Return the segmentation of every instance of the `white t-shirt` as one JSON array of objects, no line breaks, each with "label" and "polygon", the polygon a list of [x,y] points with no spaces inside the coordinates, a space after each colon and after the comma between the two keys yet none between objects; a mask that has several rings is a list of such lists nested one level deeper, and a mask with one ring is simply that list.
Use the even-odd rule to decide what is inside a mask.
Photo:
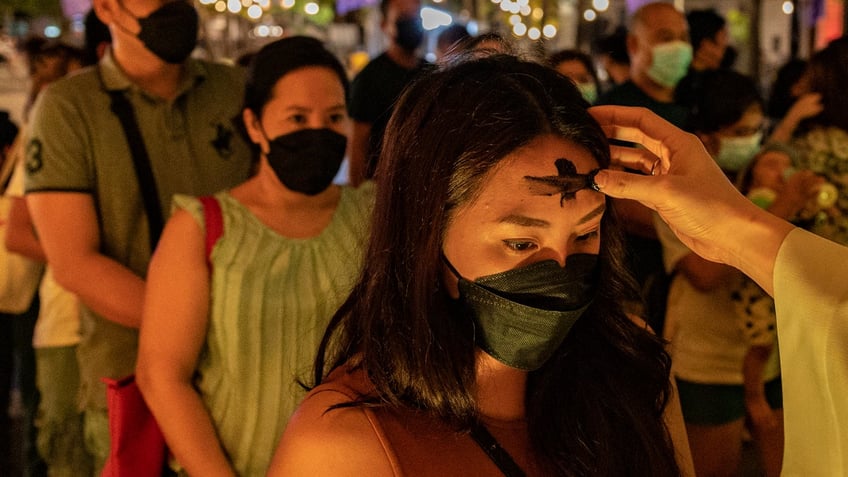
[{"label": "white t-shirt", "polygon": [[[33,336],[33,348],[39,348],[69,346],[79,343],[80,339],[80,321],[78,301],[76,296],[64,289],[54,280],[51,269],[47,266],[39,288],[40,306]],[[8,196],[22,197],[24,192],[24,173],[23,164],[21,161],[16,167],[7,189]]]},{"label": "white t-shirt", "polygon": [[[706,292],[696,289],[682,273],[677,273],[672,280],[668,297],[664,337],[670,341],[673,371],[676,377],[688,381],[704,384],[722,384],[743,385],[743,360],[749,346],[748,341],[737,323],[736,313],[731,295],[734,290],[734,280],[728,280],[726,284]],[[679,261],[693,252],[680,241],[666,224],[655,214],[654,221],[663,249],[663,261],[667,273],[672,273]],[[765,368],[763,379],[769,381],[780,374],[778,353],[772,353]]]}]

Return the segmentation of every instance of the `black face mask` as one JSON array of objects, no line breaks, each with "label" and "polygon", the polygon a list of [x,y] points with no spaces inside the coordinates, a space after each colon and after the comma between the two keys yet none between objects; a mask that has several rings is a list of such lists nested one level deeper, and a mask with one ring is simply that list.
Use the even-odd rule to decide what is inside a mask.
[{"label": "black face mask", "polygon": [[445,258],[445,262],[458,278],[459,300],[475,321],[475,344],[488,354],[506,365],[531,372],[544,365],[561,344],[574,324],[588,307],[595,296],[597,281],[597,255],[585,254],[576,254],[568,257],[565,267],[560,267],[556,261],[548,260],[470,281],[462,277]]},{"label": "black face mask", "polygon": [[269,142],[269,151],[266,155],[269,164],[279,179],[288,189],[307,195],[315,195],[327,189],[338,171],[345,154],[347,138],[331,129],[305,129],[279,136]]},{"label": "black face mask", "polygon": [[421,22],[415,17],[397,19],[395,25],[397,34],[396,42],[402,49],[412,52],[422,43],[424,33]]},{"label": "black face mask", "polygon": [[145,46],[149,50],[164,61],[173,64],[179,64],[186,60],[194,49],[197,41],[199,17],[196,11],[190,3],[182,0],[177,0],[165,4],[146,17],[136,19],[141,29],[137,37]]}]

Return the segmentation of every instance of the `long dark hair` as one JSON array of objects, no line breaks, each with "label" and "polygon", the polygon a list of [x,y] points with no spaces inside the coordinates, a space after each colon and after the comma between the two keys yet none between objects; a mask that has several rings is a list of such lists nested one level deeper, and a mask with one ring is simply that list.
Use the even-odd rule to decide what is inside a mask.
[{"label": "long dark hair", "polygon": [[807,70],[809,77],[811,91],[822,94],[821,103],[824,107],[823,111],[818,115],[803,122],[801,130],[806,130],[817,125],[830,126],[835,126],[848,132],[848,97],[843,90],[848,82],[848,35],[832,41],[826,48],[815,53],[809,60]]},{"label": "long dark hair", "polygon": [[[441,252],[444,233],[456,208],[475,198],[487,173],[509,154],[543,134],[555,134],[588,150],[604,168],[610,164],[609,149],[602,130],[586,111],[587,104],[569,80],[544,66],[501,55],[457,64],[419,79],[402,95],[387,128],[376,176],[378,191],[364,270],[349,298],[330,322],[316,360],[314,381],[319,384],[331,370],[344,364],[365,369],[377,394],[354,404],[403,407],[424,410],[459,430],[466,430],[478,418],[473,392],[475,385],[475,348],[471,320],[459,314],[443,286]],[[633,285],[623,268],[621,245],[612,213],[603,217],[600,254],[601,280],[599,295],[548,363],[530,374],[526,398],[530,434],[543,466],[558,475],[679,475],[672,445],[661,416],[669,397],[670,361],[661,340],[629,319],[622,310],[622,297],[633,295]]]},{"label": "long dark hair", "polygon": [[704,133],[713,133],[721,129],[732,125],[741,119],[747,110],[754,105],[763,105],[762,98],[753,79],[740,73],[730,70],[712,70],[703,73],[693,88],[693,101],[690,107],[687,129],[691,132]]}]

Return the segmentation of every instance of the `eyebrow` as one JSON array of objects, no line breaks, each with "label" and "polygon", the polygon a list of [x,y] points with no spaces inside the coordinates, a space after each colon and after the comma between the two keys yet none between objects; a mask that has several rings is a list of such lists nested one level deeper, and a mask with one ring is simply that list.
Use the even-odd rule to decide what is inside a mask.
[{"label": "eyebrow", "polygon": [[603,202],[596,208],[579,220],[578,224],[584,224],[590,221],[596,217],[602,215],[605,211],[607,203]]},{"label": "eyebrow", "polygon": [[[551,223],[545,220],[534,218],[518,214],[510,214],[500,218],[497,222],[500,223],[506,223],[526,227],[536,227],[545,228],[550,227]],[[597,207],[583,217],[578,221],[578,225],[582,225],[603,214],[606,208],[606,204],[602,203]]]},{"label": "eyebrow", "polygon": [[[284,111],[296,111],[301,112],[306,111],[310,111],[315,108],[297,105],[291,105],[284,108]],[[342,109],[346,109],[345,105],[340,103],[341,104],[334,105],[329,107],[324,111],[334,111]]]}]

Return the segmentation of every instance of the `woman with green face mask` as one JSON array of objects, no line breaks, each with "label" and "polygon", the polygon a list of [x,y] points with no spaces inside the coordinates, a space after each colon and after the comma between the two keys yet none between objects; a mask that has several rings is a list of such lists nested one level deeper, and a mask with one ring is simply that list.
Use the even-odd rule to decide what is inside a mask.
[{"label": "woman with green face mask", "polygon": [[576,85],[584,99],[590,104],[594,104],[597,99],[600,92],[600,84],[592,58],[586,54],[577,50],[562,50],[553,54],[548,57],[548,64],[557,71],[563,75],[571,79]]}]

